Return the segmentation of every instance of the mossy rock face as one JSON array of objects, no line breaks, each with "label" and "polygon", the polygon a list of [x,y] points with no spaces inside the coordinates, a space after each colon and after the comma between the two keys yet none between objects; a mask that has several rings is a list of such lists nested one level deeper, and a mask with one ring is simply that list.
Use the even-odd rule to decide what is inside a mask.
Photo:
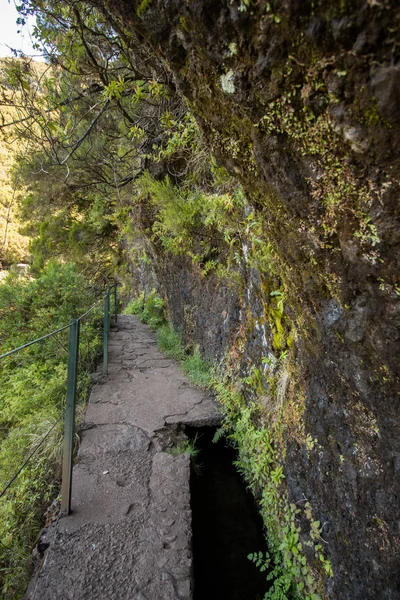
[{"label": "mossy rock face", "polygon": [[[399,373],[397,364],[399,332],[400,13],[396,2],[285,2],[153,0],[137,15],[138,2],[113,1],[109,10],[118,11],[126,24],[156,58],[173,72],[178,90],[186,98],[216,159],[241,181],[248,199],[262,221],[263,239],[274,247],[276,279],[284,292],[285,320],[276,313],[264,275],[243,274],[243,289],[236,291],[228,327],[239,321],[236,293],[242,294],[242,322],[245,320],[247,354],[241,364],[258,364],[268,351],[278,354],[289,348],[297,389],[304,402],[302,418],[306,433],[318,441],[308,453],[298,440],[287,437],[285,477],[292,502],[302,502],[305,496],[323,525],[323,536],[335,577],[326,585],[327,598],[392,598],[398,593],[399,521]],[[224,292],[209,284],[207,289],[187,261],[163,261],[160,253],[158,270],[177,314],[194,342],[197,337],[209,355],[220,352],[218,344],[228,344],[228,334],[216,343],[218,314],[222,321]],[[219,297],[212,326],[206,322],[212,296]],[[178,287],[183,285],[184,301]]]}]

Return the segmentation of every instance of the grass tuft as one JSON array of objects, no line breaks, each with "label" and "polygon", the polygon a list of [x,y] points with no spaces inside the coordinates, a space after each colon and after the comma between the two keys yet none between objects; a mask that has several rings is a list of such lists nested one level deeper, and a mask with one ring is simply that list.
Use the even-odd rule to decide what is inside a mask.
[{"label": "grass tuft", "polygon": [[187,375],[192,385],[201,388],[210,388],[212,379],[211,374],[211,367],[207,362],[203,360],[198,349],[196,349],[193,355],[186,356],[182,362],[182,368]]},{"label": "grass tuft", "polygon": [[178,361],[183,361],[185,358],[185,349],[182,342],[181,336],[168,324],[165,324],[159,328],[157,333],[158,337],[158,344],[160,349],[170,358],[172,358]]},{"label": "grass tuft", "polygon": [[198,474],[200,474],[203,467],[203,465],[197,461],[201,452],[200,448],[197,445],[198,435],[197,433],[192,441],[188,439],[181,442],[174,447],[169,449],[167,452],[172,455],[189,454],[190,456],[191,464],[194,470]]}]

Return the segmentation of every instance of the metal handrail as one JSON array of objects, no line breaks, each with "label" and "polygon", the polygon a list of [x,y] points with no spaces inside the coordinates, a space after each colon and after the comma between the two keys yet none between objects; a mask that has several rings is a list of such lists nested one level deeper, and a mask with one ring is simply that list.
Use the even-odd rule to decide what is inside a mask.
[{"label": "metal handrail", "polygon": [[[69,324],[61,327],[41,337],[31,341],[4,354],[0,355],[0,359],[4,358],[43,340],[71,327],[71,321]],[[95,308],[103,296],[101,295],[99,299],[84,313],[77,318],[78,321],[80,321]],[[114,284],[112,287],[116,290],[117,284]]]},{"label": "metal handrail", "polygon": [[4,358],[13,354],[34,344],[54,335],[70,327],[70,323],[69,325],[66,325],[43,336],[27,343],[4,354],[0,355],[0,359]]},{"label": "metal handrail", "polygon": [[17,478],[22,471],[44,442],[53,430],[62,419],[65,415],[65,411],[55,422],[31,452],[28,457],[21,466],[4,488],[0,494],[0,498],[5,494],[8,489]]},{"label": "metal handrail", "polygon": [[[61,327],[41,337],[31,341],[0,356],[0,360],[69,328],[69,338],[66,405],[64,413],[53,425],[0,493],[0,499],[10,487],[60,420],[64,417],[64,436],[62,478],[61,501],[61,515],[70,515],[71,499],[74,437],[75,433],[75,414],[78,368],[80,321],[96,307],[103,296],[90,308],[77,318],[71,320],[69,324]],[[104,334],[103,357],[103,374],[108,375],[108,342],[110,327],[110,299],[111,291],[113,287],[115,321],[117,322],[118,305],[117,300],[117,282],[108,287],[104,299]]]},{"label": "metal handrail", "polygon": [[104,315],[103,336],[104,334],[103,349],[104,353],[103,360],[103,374],[106,375],[108,374],[108,342],[110,326],[110,286],[108,286],[106,294],[104,296]]}]

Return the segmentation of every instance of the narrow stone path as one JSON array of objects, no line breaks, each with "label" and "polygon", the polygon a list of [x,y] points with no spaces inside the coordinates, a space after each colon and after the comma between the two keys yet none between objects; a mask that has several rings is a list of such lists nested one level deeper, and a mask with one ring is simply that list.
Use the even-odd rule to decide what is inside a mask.
[{"label": "narrow stone path", "polygon": [[180,424],[196,425],[215,424],[219,422],[218,412],[210,396],[191,387],[175,362],[165,357],[157,348],[155,335],[135,317],[120,315],[118,319],[118,327],[112,330],[109,348],[109,376],[105,379],[97,373],[87,410],[78,459],[73,471],[72,514],[49,527],[42,538],[40,548],[47,546],[42,563],[26,592],[25,600],[190,600],[192,596],[191,517],[189,487],[190,461],[188,454],[171,455],[167,450],[184,437]]}]

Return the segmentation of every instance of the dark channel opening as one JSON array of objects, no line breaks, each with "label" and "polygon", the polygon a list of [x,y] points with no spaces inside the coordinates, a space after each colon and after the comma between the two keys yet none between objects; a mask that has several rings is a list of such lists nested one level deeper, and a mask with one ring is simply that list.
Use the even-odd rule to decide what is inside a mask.
[{"label": "dark channel opening", "polygon": [[192,461],[190,489],[192,514],[194,571],[194,600],[262,600],[269,586],[265,575],[247,557],[250,552],[266,551],[262,520],[255,505],[254,499],[233,464],[237,457],[236,451],[222,439],[216,443],[212,442],[216,429],[212,427],[193,428],[188,426],[184,431],[191,440],[196,440],[196,447],[200,452]]}]

